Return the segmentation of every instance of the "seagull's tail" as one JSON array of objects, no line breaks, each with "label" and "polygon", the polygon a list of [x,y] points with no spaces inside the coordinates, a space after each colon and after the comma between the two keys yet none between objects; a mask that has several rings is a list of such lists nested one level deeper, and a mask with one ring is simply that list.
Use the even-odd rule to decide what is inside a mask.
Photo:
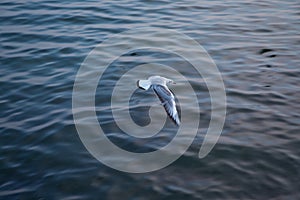
[{"label": "seagull's tail", "polygon": [[137,82],[137,86],[142,89],[147,90],[150,88],[151,84],[151,82],[147,80],[138,80]]}]

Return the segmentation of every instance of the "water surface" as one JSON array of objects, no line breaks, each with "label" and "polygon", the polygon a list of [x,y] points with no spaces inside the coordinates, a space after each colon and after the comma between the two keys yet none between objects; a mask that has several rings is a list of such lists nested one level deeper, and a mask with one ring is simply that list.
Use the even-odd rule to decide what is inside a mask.
[{"label": "water surface", "polygon": [[[300,79],[300,37],[300,5],[298,1],[266,1],[172,1],[168,0],[158,1],[80,1],[72,0],[60,2],[43,0],[31,1],[12,1],[2,0],[1,5],[0,22],[1,26],[0,37],[0,91],[0,165],[1,174],[0,183],[0,198],[6,199],[259,199],[299,199],[300,153],[299,119]],[[178,160],[166,168],[155,172],[144,174],[127,174],[106,167],[89,154],[81,142],[75,128],[71,108],[73,83],[78,69],[90,51],[98,44],[112,35],[133,28],[137,28],[142,26],[167,28],[176,30],[186,34],[200,43],[213,58],[222,74],[226,88],[228,104],[226,122],[220,140],[211,153],[205,159],[198,159],[197,155],[210,118],[210,100],[204,82],[187,69],[185,74],[199,85],[199,103],[201,107],[201,119],[198,135],[189,150]],[[165,144],[172,139],[173,135],[169,134],[159,141],[138,142],[119,132],[114,127],[110,117],[102,113],[101,117],[111,132],[111,139],[123,148],[139,152],[150,151]],[[184,68],[185,64],[172,55],[160,55],[153,52],[138,52],[136,56],[127,56],[114,63],[116,71],[137,64],[141,61],[159,60],[164,64]],[[108,73],[106,78],[108,86],[118,78],[112,73]],[[108,105],[109,101],[104,97],[96,102],[99,107]],[[133,117],[147,110],[138,107],[132,111]],[[156,102],[155,96],[147,92],[147,101]],[[148,123],[146,117],[138,123]]]}]

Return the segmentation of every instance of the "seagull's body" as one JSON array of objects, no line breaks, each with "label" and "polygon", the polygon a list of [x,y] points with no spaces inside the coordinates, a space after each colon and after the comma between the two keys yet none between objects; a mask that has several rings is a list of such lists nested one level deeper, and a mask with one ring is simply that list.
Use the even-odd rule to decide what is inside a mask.
[{"label": "seagull's body", "polygon": [[167,113],[174,123],[178,126],[180,125],[180,121],[178,115],[177,108],[176,110],[175,98],[173,94],[169,89],[167,86],[167,83],[173,83],[173,81],[169,79],[159,76],[152,76],[145,80],[139,80],[137,83],[138,87],[147,90],[151,87],[159,98]]}]

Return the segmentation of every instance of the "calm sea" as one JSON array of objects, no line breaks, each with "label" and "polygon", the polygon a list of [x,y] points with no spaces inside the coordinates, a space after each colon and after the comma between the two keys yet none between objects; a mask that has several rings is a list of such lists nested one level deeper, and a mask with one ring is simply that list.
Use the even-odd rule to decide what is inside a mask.
[{"label": "calm sea", "polygon": [[[300,199],[300,41],[300,3],[296,0],[287,0],[209,1],[185,0],[181,1],[163,0],[86,1],[70,0],[63,1],[51,0],[1,0],[0,5],[0,41],[0,199],[62,199],[66,200],[85,199],[216,199]],[[106,39],[120,32],[139,27],[156,27],[175,30],[185,34],[199,42],[208,52],[220,70],[225,84],[227,96],[227,115],[222,135],[211,153],[203,159],[198,159],[199,148],[205,134],[210,118],[210,99],[202,79],[198,79],[202,87],[199,91],[199,104],[201,108],[201,120],[197,137],[186,153],[169,166],[158,171],[142,174],[133,174],[117,171],[102,164],[87,151],[80,139],[75,128],[72,112],[72,91],[76,74],[81,64],[92,49]],[[128,150],[144,151],[165,145],[174,136],[169,133],[163,141],[135,142],[129,137],[120,133],[114,128],[112,119],[105,116],[105,112],[98,117],[104,119],[115,143]],[[118,70],[117,66],[122,64],[123,69],[141,61],[162,60],[165,65],[180,66],[174,56],[143,52],[137,50],[131,58],[115,64],[112,72],[106,74],[108,80],[116,80],[116,75],[113,71]],[[97,101],[97,108],[106,107],[110,101],[104,98]],[[132,116],[141,116],[148,110],[136,108],[132,112]],[[145,92],[145,98],[150,98],[153,103],[159,103],[157,98],[150,92]],[[102,91],[97,96],[105,95],[112,90]],[[194,78],[187,69],[185,76]]]}]

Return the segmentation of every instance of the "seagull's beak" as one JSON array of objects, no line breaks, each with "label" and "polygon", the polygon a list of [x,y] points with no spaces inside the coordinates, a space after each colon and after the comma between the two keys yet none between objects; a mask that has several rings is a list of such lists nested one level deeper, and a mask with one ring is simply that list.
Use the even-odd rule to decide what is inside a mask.
[{"label": "seagull's beak", "polygon": [[169,83],[174,84],[176,84],[176,82],[172,81],[174,80],[169,79]]}]

